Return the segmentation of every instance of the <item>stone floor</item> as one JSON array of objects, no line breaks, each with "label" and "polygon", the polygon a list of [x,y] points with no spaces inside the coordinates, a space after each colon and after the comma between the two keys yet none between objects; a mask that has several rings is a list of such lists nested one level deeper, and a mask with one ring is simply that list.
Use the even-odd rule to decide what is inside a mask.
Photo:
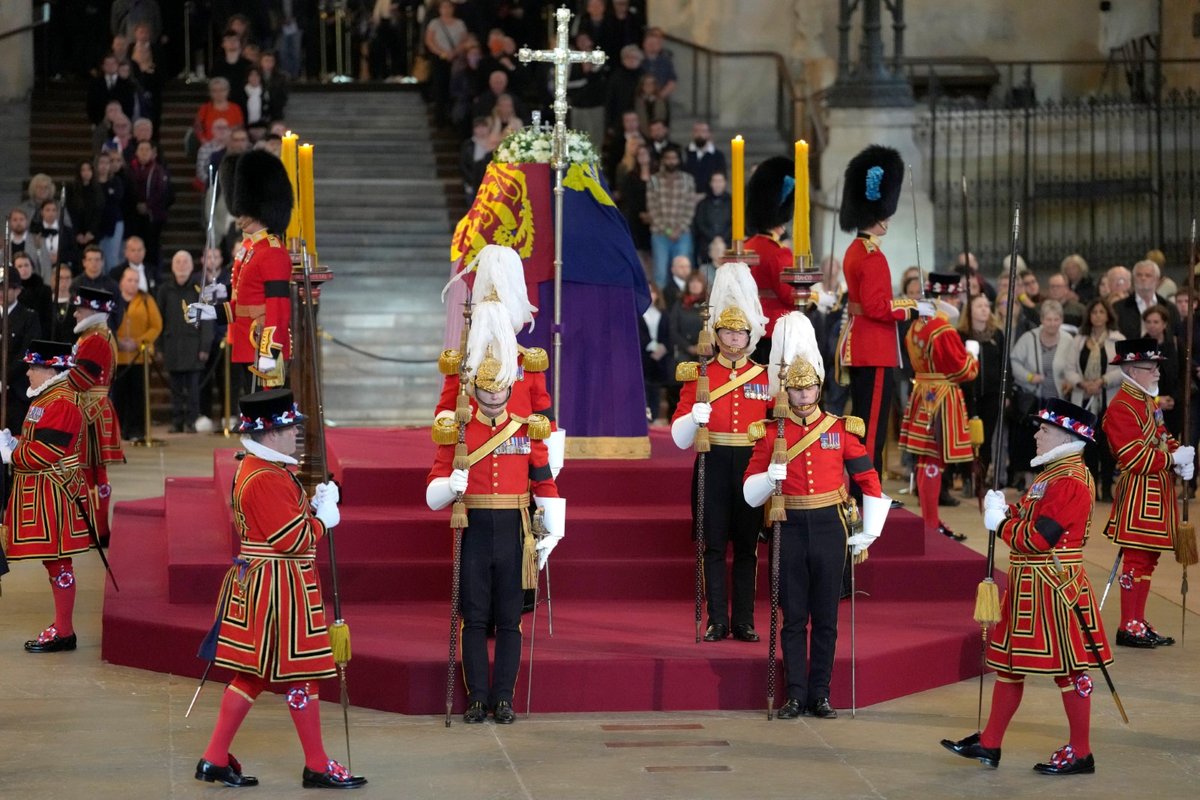
[{"label": "stone floor", "polygon": [[[1098,771],[1094,777],[1054,778],[1035,775],[1029,768],[1066,741],[1066,726],[1057,690],[1049,679],[1030,679],[1025,699],[1005,741],[1003,766],[993,772],[945,753],[937,741],[975,731],[978,681],[969,681],[859,710],[853,719],[847,709],[838,720],[765,721],[763,712],[536,715],[509,727],[455,725],[447,731],[440,718],[409,717],[351,708],[354,766],[372,781],[358,796],[397,798],[614,798],[968,798],[986,794],[1008,798],[1193,797],[1200,774],[1200,671],[1194,654],[1200,647],[1200,620],[1190,613],[1191,644],[1148,652],[1119,650],[1113,673],[1132,723],[1124,727],[1098,674],[1092,720]],[[208,686],[190,720],[183,717],[195,684],[190,680],[103,664],[98,658],[102,572],[97,558],[79,558],[77,624],[81,645],[76,653],[37,657],[22,652],[20,643],[48,623],[51,605],[41,567],[22,562],[3,581],[0,633],[0,798],[208,798],[223,791],[195,781],[191,774],[214,723],[219,686]],[[234,752],[263,783],[249,794],[260,799],[311,796],[299,789],[300,749],[281,698],[265,694],[235,741]],[[130,450],[128,465],[112,471],[118,500],[156,495],[167,475],[210,474],[211,449],[227,442],[219,436],[170,436],[164,448]],[[1179,570],[1172,560],[1161,569],[1148,610],[1158,629],[1180,636]],[[982,550],[986,544],[975,511],[965,503],[945,513],[948,524],[971,534],[969,544]],[[1087,552],[1093,583],[1105,579],[1113,551],[1096,526]],[[323,703],[325,733],[331,757],[344,758],[345,748],[339,707]],[[1112,597],[1103,615],[1110,631],[1115,623],[1117,602]]]}]

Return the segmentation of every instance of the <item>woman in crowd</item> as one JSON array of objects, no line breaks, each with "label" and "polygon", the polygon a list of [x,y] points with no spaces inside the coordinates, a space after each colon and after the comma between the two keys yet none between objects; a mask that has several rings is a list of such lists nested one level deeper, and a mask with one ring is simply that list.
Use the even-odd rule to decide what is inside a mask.
[{"label": "woman in crowd", "polygon": [[1181,439],[1182,427],[1182,356],[1170,326],[1168,310],[1159,304],[1146,309],[1142,316],[1145,335],[1156,340],[1165,359],[1160,365],[1160,372],[1158,400],[1167,428],[1177,439]]},{"label": "woman in crowd", "polygon": [[1038,309],[1041,323],[1017,339],[1010,354],[1011,369],[1016,393],[1013,404],[1015,414],[1010,428],[1009,449],[1010,460],[1009,483],[1021,491],[1033,480],[1029,465],[1036,452],[1033,427],[1023,424],[1026,416],[1050,398],[1062,398],[1063,372],[1073,340],[1072,336],[1061,329],[1063,317],[1061,304],[1053,300],[1043,300]]},{"label": "woman in crowd", "polygon": [[144,440],[147,433],[145,421],[145,393],[144,364],[154,357],[154,345],[163,330],[163,321],[157,305],[149,293],[139,290],[139,275],[135,268],[127,267],[122,271],[119,283],[120,301],[125,306],[121,323],[116,333],[117,349],[117,369],[112,386],[112,397],[124,439],[136,442]]},{"label": "woman in crowd", "polygon": [[1096,288],[1090,275],[1088,265],[1080,254],[1072,254],[1063,259],[1060,266],[1060,271],[1067,280],[1068,287],[1076,296],[1079,301],[1086,304],[1097,295]]},{"label": "woman in crowd", "polygon": [[88,160],[79,163],[75,179],[67,191],[67,212],[74,224],[75,239],[80,253],[86,245],[97,242],[103,201],[99,184],[96,180],[92,163]]},{"label": "woman in crowd", "polygon": [[[1109,399],[1121,385],[1121,369],[1112,363],[1116,352],[1116,342],[1126,338],[1118,331],[1116,316],[1106,301],[1098,297],[1087,303],[1083,322],[1071,346],[1065,349],[1066,353],[1063,371],[1063,380],[1070,393],[1069,400],[1102,418]],[[1090,442],[1085,450],[1085,461],[1094,478],[1101,499],[1110,502],[1115,463],[1102,430],[1098,428],[1094,442]]]},{"label": "woman in crowd", "polygon": [[961,384],[969,418],[980,418],[984,432],[984,442],[980,445],[978,454],[984,466],[985,473],[992,463],[992,440],[1003,404],[1001,393],[1001,374],[1003,366],[1004,334],[1000,318],[993,312],[991,302],[985,294],[977,294],[971,299],[968,313],[961,315],[959,322],[959,334],[963,341],[974,340],[980,344],[979,370],[976,380]]},{"label": "woman in crowd", "polygon": [[669,124],[669,108],[666,100],[660,96],[656,79],[651,73],[643,73],[638,80],[635,92],[634,109],[638,115],[640,130],[644,138],[649,136],[649,126],[651,122],[660,121]]},{"label": "woman in crowd", "polygon": [[647,422],[653,422],[658,419],[663,389],[674,380],[675,365],[669,320],[665,303],[657,285],[649,281],[651,303],[639,320],[639,333],[647,408]]},{"label": "woman in crowd", "polygon": [[626,174],[620,185],[620,208],[629,226],[633,241],[639,252],[647,253],[651,250],[650,217],[647,206],[647,186],[653,173],[650,149],[645,143],[638,143],[635,158],[635,168]]},{"label": "woman in crowd", "polygon": [[[696,270],[689,275],[686,281],[684,290],[673,307],[668,310],[671,340],[674,346],[674,357],[676,362],[693,361],[698,360],[697,343],[702,326],[701,309],[707,298],[709,283],[704,270]],[[667,418],[672,418],[679,400],[680,384],[672,380],[667,386],[668,411]]]},{"label": "woman in crowd", "polygon": [[106,266],[114,266],[120,262],[125,229],[126,184],[123,174],[114,169],[113,160],[109,153],[103,152],[96,159],[94,180],[100,195],[96,233]]},{"label": "woman in crowd", "polygon": [[19,304],[38,314],[40,338],[47,339],[51,338],[52,306],[51,290],[35,269],[31,256],[23,251],[12,254],[13,266],[21,280],[21,292],[18,299]]},{"label": "woman in crowd", "polygon": [[524,127],[523,122],[516,112],[514,101],[511,95],[506,93],[498,96],[494,107],[490,115],[489,132],[495,140],[502,141],[507,134],[520,130]]},{"label": "woman in crowd", "polygon": [[449,0],[442,0],[437,5],[437,16],[427,25],[424,37],[425,50],[432,64],[431,89],[439,126],[449,123],[450,96],[449,92],[452,67],[458,56],[466,50],[468,31],[464,22],[455,16],[455,4]]}]

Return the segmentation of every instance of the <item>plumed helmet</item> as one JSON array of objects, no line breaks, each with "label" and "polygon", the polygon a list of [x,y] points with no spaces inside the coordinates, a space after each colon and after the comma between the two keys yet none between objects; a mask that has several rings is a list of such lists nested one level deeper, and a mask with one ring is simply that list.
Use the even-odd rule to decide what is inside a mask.
[{"label": "plumed helmet", "polygon": [[746,221],[750,234],[762,233],[785,224],[791,220],[793,212],[795,182],[794,177],[795,166],[792,160],[782,157],[771,157],[757,166],[749,180],[746,196]]},{"label": "plumed helmet", "polygon": [[490,300],[497,300],[508,310],[513,330],[518,333],[527,323],[533,329],[534,314],[539,310],[529,302],[524,273],[524,265],[517,251],[510,247],[488,244],[481,249],[472,266],[477,270],[472,290],[472,303],[480,303]]},{"label": "plumed helmet", "polygon": [[772,395],[778,392],[780,365],[785,364],[790,367],[799,358],[804,359],[814,371],[817,379],[805,386],[824,382],[825,368],[816,337],[815,329],[807,316],[799,311],[792,311],[777,321],[772,332],[770,363],[767,367]]},{"label": "plumed helmet", "polygon": [[290,182],[281,160],[266,150],[254,150],[241,155],[237,163],[233,187],[232,213],[236,216],[247,216],[262,222],[268,231],[280,235],[285,232],[290,220],[294,200]]},{"label": "plumed helmet", "polygon": [[466,368],[473,377],[476,387],[495,392],[502,391],[510,387],[517,377],[518,348],[508,309],[498,301],[490,300],[474,305],[467,345]]},{"label": "plumed helmet", "polygon": [[905,163],[899,152],[891,148],[872,144],[850,160],[846,169],[843,182],[843,195],[839,218],[840,227],[847,232],[865,230],[895,214],[904,182]]},{"label": "plumed helmet", "polygon": [[733,262],[718,266],[710,294],[709,303],[713,319],[712,328],[714,332],[722,328],[749,332],[750,337],[748,351],[752,351],[766,331],[767,318],[763,314],[756,284],[748,266],[741,262]]},{"label": "plumed helmet", "polygon": [[815,365],[802,356],[797,356],[790,364],[784,378],[784,386],[788,389],[801,389],[821,384],[822,380],[816,369]]}]

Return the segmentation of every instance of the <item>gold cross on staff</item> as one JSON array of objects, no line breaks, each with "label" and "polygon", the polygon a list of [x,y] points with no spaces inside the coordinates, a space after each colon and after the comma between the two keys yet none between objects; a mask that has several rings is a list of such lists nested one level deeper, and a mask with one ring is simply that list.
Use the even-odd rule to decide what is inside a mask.
[{"label": "gold cross on staff", "polygon": [[553,110],[555,122],[553,139],[552,166],[556,169],[564,169],[566,160],[566,123],[568,110],[567,89],[569,65],[573,63],[591,63],[597,66],[604,65],[606,58],[605,52],[598,50],[587,52],[569,50],[569,24],[573,15],[567,8],[561,7],[556,11],[557,31],[555,49],[535,51],[525,46],[518,51],[518,58],[523,63],[534,61],[554,64],[554,95]]}]

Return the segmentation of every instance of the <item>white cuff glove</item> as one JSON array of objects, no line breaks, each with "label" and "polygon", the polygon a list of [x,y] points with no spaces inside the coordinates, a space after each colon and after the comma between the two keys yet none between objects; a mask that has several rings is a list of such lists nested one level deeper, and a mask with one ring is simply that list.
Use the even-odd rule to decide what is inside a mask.
[{"label": "white cuff glove", "polygon": [[930,318],[936,315],[936,306],[931,300],[919,300],[917,304],[917,311],[919,316],[923,318]]},{"label": "white cuff glove", "polygon": [[433,480],[427,485],[426,500],[428,508],[435,511],[442,509],[449,505],[455,500],[457,493],[450,488],[450,477],[440,477]]},{"label": "white cuff glove", "polygon": [[774,492],[775,484],[764,471],[750,476],[745,479],[743,486],[743,496],[748,505],[752,507],[761,507]]},{"label": "white cuff glove", "polygon": [[332,481],[318,484],[314,489],[311,504],[314,509],[325,500],[330,500],[336,505],[340,504],[340,490],[337,484]]},{"label": "white cuff glove", "polygon": [[867,550],[870,544],[877,538],[865,533],[858,533],[847,538],[847,545],[852,548],[851,553],[856,556]]},{"label": "white cuff glove", "polygon": [[321,498],[317,500],[314,515],[325,525],[327,529],[336,527],[340,522],[340,511],[337,504],[335,496],[326,493]]},{"label": "white cuff glove", "polygon": [[17,441],[12,435],[9,429],[0,430],[0,457],[5,465],[11,463],[11,457],[13,452],[17,446]]},{"label": "white cuff glove", "polygon": [[465,493],[468,486],[469,478],[469,470],[457,469],[459,470],[453,470],[448,479],[451,490],[455,495]]},{"label": "white cuff glove", "polygon": [[566,500],[562,498],[545,498],[534,496],[535,506],[543,510],[543,521],[546,533],[537,540],[536,547],[539,561],[538,566],[539,570],[544,568],[552,551],[565,534],[565,510]]},{"label": "white cuff glove", "polygon": [[970,355],[977,359],[980,357],[981,350],[980,341],[973,339],[968,339],[964,341],[965,348]]},{"label": "white cuff glove", "polygon": [[984,525],[986,529],[993,532],[998,530],[998,529],[1007,516],[1007,507],[1003,508],[998,508],[988,507],[985,499]]},{"label": "white cuff glove", "polygon": [[1183,481],[1190,481],[1193,477],[1195,468],[1193,464],[1188,464],[1174,467],[1176,472]]},{"label": "white cuff glove", "polygon": [[228,295],[226,288],[221,282],[214,282],[206,286],[201,290],[200,297],[201,302],[207,304],[211,304],[215,301],[222,301],[226,299]]},{"label": "white cuff glove", "polygon": [[1195,449],[1191,446],[1179,446],[1172,454],[1173,463],[1176,467],[1194,464],[1195,454]]},{"label": "white cuff glove", "polygon": [[710,404],[706,403],[695,403],[692,408],[691,412],[691,419],[697,425],[706,425],[710,419],[712,408]]},{"label": "white cuff glove", "polygon": [[823,313],[829,312],[836,303],[837,297],[836,293],[825,291],[818,292],[817,303],[817,309]]},{"label": "white cuff glove", "polygon": [[984,497],[984,506],[985,510],[999,510],[1006,513],[1008,506],[1007,501],[1003,492],[998,490],[988,490]]},{"label": "white cuff glove", "polygon": [[188,305],[185,314],[187,321],[191,324],[196,324],[201,321],[210,321],[216,319],[216,310],[215,306],[205,303],[193,303]]},{"label": "white cuff glove", "polygon": [[565,430],[561,428],[552,432],[550,436],[546,441],[548,453],[548,462],[552,474],[552,478],[556,479],[563,466],[565,457]]},{"label": "white cuff glove", "polygon": [[786,479],[788,471],[788,464],[772,463],[767,466],[766,474],[769,479],[774,482],[782,481]]},{"label": "white cuff glove", "polygon": [[275,369],[277,363],[276,359],[265,356],[259,356],[256,364],[258,371],[265,373]]},{"label": "white cuff glove", "polygon": [[693,420],[691,414],[684,414],[676,419],[672,424],[671,432],[673,441],[679,449],[688,449],[693,445],[698,427],[698,426]]}]

